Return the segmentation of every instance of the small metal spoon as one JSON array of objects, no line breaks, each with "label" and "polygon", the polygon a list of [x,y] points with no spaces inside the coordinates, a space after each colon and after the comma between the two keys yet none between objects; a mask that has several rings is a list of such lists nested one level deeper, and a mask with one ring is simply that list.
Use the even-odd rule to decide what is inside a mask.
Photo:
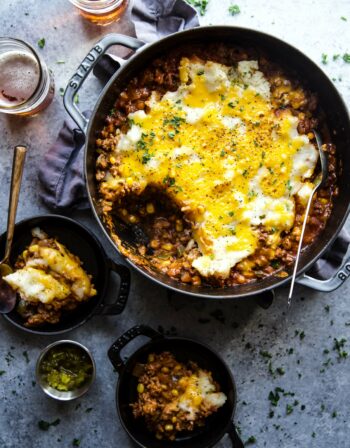
[{"label": "small metal spoon", "polygon": [[14,152],[10,192],[9,203],[7,226],[5,253],[3,258],[0,262],[0,313],[8,313],[13,310],[16,304],[16,293],[3,279],[3,277],[13,272],[9,259],[10,257],[14,232],[16,215],[22,177],[27,148],[24,146],[16,146]]},{"label": "small metal spoon", "polygon": [[325,182],[327,178],[328,174],[328,163],[326,154],[322,147],[322,142],[320,137],[317,131],[313,130],[316,140],[316,142],[320,158],[321,169],[321,173],[317,176],[314,183],[314,187],[308,200],[306,209],[302,228],[298,247],[294,266],[290,289],[288,299],[288,307],[290,307],[294,288],[297,271],[299,262],[306,225],[313,197],[315,193]]}]

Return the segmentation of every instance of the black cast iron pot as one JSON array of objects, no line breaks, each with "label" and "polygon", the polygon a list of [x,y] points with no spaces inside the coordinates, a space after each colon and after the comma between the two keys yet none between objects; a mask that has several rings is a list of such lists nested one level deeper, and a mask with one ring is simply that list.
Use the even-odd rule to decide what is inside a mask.
[{"label": "black cast iron pot", "polygon": [[[74,254],[78,256],[83,263],[83,267],[91,277],[98,294],[89,300],[81,304],[73,311],[63,313],[58,324],[47,324],[36,327],[28,327],[24,326],[22,317],[14,310],[7,314],[3,314],[4,318],[17,327],[31,333],[50,335],[59,334],[75,329],[96,315],[116,315],[122,312],[126,304],[130,286],[130,273],[127,267],[117,264],[107,257],[106,253],[97,239],[86,227],[71,219],[60,215],[44,215],[24,220],[16,224],[10,261],[13,267],[18,257],[28,246],[33,238],[31,232],[33,228],[38,227],[51,237],[55,237]],[[106,304],[105,301],[110,282],[110,276],[114,271],[120,278],[120,286],[113,303]],[[0,237],[0,253],[4,252],[6,233]]]},{"label": "black cast iron pot", "polygon": [[[330,291],[339,287],[350,274],[350,258],[346,259],[338,270],[330,279],[321,281],[304,274],[333,243],[343,225],[349,212],[350,170],[350,125],[348,112],[344,103],[334,85],[317,65],[301,52],[290,45],[270,35],[253,30],[228,26],[212,26],[197,28],[177,33],[150,44],[146,44],[134,38],[116,34],[107,35],[93,47],[69,82],[64,97],[64,104],[69,113],[86,135],[85,164],[86,185],[91,206],[98,222],[117,251],[119,250],[109,233],[102,219],[102,214],[98,204],[98,193],[94,177],[95,169],[95,139],[104,125],[104,121],[120,92],[134,75],[140,72],[152,60],[165,54],[180,45],[218,41],[261,50],[289,71],[296,72],[300,78],[312,91],[317,92],[326,123],[331,133],[331,141],[336,144],[339,166],[339,196],[334,199],[334,208],[325,228],[320,237],[313,242],[302,254],[299,265],[297,282],[321,291]],[[235,298],[259,294],[280,286],[290,281],[292,273],[292,266],[287,269],[288,277],[282,278],[271,276],[252,283],[217,289],[201,286],[186,285],[170,278],[160,272],[140,266],[128,260],[132,266],[154,281],[173,290],[190,295],[215,299],[222,298]],[[74,101],[74,97],[82,85],[86,77],[109,47],[115,44],[122,45],[136,51],[128,60],[118,59],[120,67],[111,78],[103,90],[89,120],[79,111]],[[135,247],[132,236],[117,230],[118,236],[130,247]]]},{"label": "black cast iron pot", "polygon": [[[142,325],[137,325],[126,332],[112,344],[108,352],[109,359],[119,375],[116,393],[116,402],[118,414],[123,427],[136,444],[143,448],[211,448],[228,432],[234,448],[243,448],[243,444],[239,437],[233,422],[236,405],[236,387],[231,372],[222,358],[207,346],[193,340],[177,337],[166,337],[149,327]],[[136,365],[140,363],[146,363],[149,353],[161,353],[165,351],[171,352],[179,362],[185,362],[192,361],[197,363],[199,367],[212,372],[214,380],[219,384],[221,389],[227,395],[227,401],[218,411],[207,418],[204,426],[198,428],[191,432],[179,433],[175,441],[157,440],[154,434],[149,431],[142,419],[135,419],[130,404],[137,401],[137,390],[138,378],[133,373]],[[131,341],[139,335],[149,337],[151,340],[137,350],[124,363],[121,357],[121,350]]]}]

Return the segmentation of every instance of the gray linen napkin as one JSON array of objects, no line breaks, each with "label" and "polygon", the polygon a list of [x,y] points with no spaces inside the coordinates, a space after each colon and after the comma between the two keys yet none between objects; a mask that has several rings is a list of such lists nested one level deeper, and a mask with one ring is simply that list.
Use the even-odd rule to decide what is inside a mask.
[{"label": "gray linen napkin", "polygon": [[[85,209],[89,208],[83,172],[83,149],[85,138],[83,134],[71,119],[66,119],[56,141],[46,154],[39,169],[39,179],[42,187],[41,196],[44,203],[51,209],[57,211],[67,211],[75,209]],[[183,0],[135,0],[131,13],[131,17],[135,27],[136,36],[140,39],[148,42],[156,40],[166,35],[199,25],[198,17],[195,10]],[[340,265],[350,243],[350,236],[344,228],[331,248],[313,267],[309,273],[320,279],[329,278]],[[100,65],[94,72],[102,81],[106,81],[118,67],[110,56],[103,57]]]}]

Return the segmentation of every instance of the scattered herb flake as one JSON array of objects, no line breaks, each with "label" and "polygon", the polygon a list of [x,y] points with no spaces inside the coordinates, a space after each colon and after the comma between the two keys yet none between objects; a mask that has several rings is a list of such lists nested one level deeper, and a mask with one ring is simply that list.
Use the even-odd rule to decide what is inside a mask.
[{"label": "scattered herb flake", "polygon": [[321,57],[321,60],[322,64],[326,65],[328,62],[328,55],[324,53],[323,53]]},{"label": "scattered herb flake", "polygon": [[74,104],[79,104],[79,96],[77,93],[74,97]]},{"label": "scattered herb flake", "polygon": [[343,359],[347,358],[348,354],[344,349],[343,351],[344,346],[347,341],[345,338],[343,338],[339,340],[336,338],[334,338],[334,344],[333,349],[336,350],[340,359],[345,358]]},{"label": "scattered herb flake", "polygon": [[26,363],[29,363],[30,362],[29,358],[28,353],[27,351],[23,351],[23,353],[22,353],[25,359]]},{"label": "scattered herb flake", "polygon": [[255,444],[257,440],[256,439],[254,436],[250,436],[245,442],[244,444],[245,446],[248,445]]},{"label": "scattered herb flake", "polygon": [[38,40],[37,44],[40,49],[43,49],[45,46],[45,38],[42,38]]},{"label": "scattered herb flake", "polygon": [[48,430],[50,426],[56,426],[60,423],[60,419],[59,418],[50,423],[44,420],[40,420],[38,423],[39,430],[40,429],[44,431],[46,431]]},{"label": "scattered herb flake", "polygon": [[348,53],[344,53],[342,59],[343,57],[343,61],[347,63],[350,63],[350,54]]},{"label": "scattered herb flake", "polygon": [[346,21],[347,21],[347,18],[345,16],[341,16],[341,20]]},{"label": "scattered herb flake", "polygon": [[228,10],[231,15],[233,16],[238,14],[242,11],[240,11],[240,7],[236,4],[234,5],[229,6]]},{"label": "scattered herb flake", "polygon": [[293,406],[289,404],[287,404],[286,407],[286,414],[289,415],[293,412]]},{"label": "scattered herb flake", "polygon": [[202,16],[205,15],[209,1],[210,0],[186,0],[189,4],[197,8]]},{"label": "scattered herb flake", "polygon": [[0,376],[4,375],[6,372],[5,370],[0,370]]},{"label": "scattered herb flake", "polygon": [[80,446],[80,441],[81,440],[74,438],[72,442],[72,446],[76,447]]},{"label": "scattered herb flake", "polygon": [[263,357],[266,358],[271,359],[272,357],[272,355],[267,351],[260,350],[259,354]]}]

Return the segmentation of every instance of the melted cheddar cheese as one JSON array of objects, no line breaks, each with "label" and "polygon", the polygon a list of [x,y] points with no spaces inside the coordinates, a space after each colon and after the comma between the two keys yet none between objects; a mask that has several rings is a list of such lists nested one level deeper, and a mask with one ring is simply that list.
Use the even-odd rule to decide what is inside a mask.
[{"label": "melted cheddar cheese", "polygon": [[130,127],[126,133],[119,132],[114,156],[119,160],[118,176],[108,173],[103,183],[105,187],[116,192],[135,192],[139,194],[149,185],[154,185],[166,191],[170,198],[178,204],[192,223],[193,234],[202,255],[193,261],[193,266],[204,276],[228,276],[232,267],[255,251],[258,246],[258,227],[262,226],[270,232],[269,245],[275,247],[279,244],[281,232],[292,229],[295,217],[295,195],[299,194],[302,202],[306,202],[314,185],[308,180],[313,174],[317,161],[317,151],[306,135],[299,135],[297,130],[298,120],[287,109],[276,115],[270,96],[270,84],[258,67],[258,61],[241,61],[235,68],[208,61],[182,58],[179,69],[180,84],[177,90],[161,96],[154,91],[148,103],[148,112],[140,111],[129,114]]}]

